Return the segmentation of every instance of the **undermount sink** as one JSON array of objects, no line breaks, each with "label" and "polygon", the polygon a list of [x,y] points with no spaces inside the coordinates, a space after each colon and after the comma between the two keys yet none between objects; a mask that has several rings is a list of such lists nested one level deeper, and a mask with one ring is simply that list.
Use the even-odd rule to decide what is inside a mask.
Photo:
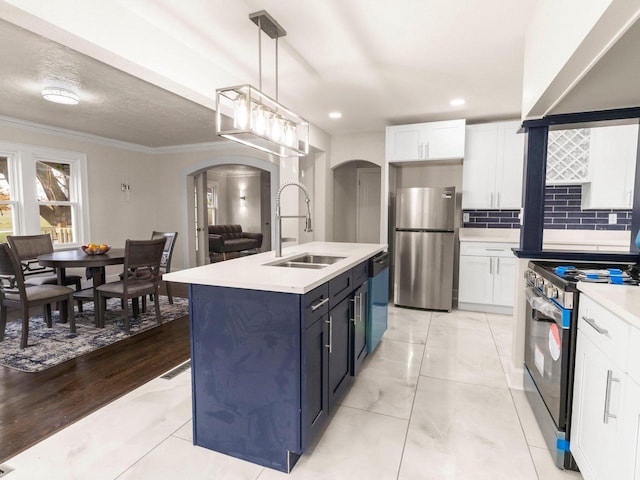
[{"label": "undermount sink", "polygon": [[299,256],[266,264],[268,266],[275,266],[295,268],[300,268],[317,269],[324,268],[347,257],[323,255],[304,254]]}]

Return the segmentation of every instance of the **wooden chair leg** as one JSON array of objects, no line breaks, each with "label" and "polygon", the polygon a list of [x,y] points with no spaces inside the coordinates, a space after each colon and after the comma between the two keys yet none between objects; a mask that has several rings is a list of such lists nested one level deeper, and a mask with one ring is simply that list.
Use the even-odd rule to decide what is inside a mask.
[{"label": "wooden chair leg", "polygon": [[71,333],[76,333],[76,329],[75,316],[73,305],[73,294],[71,294],[66,302],[66,307],[68,314],[68,319]]},{"label": "wooden chair leg", "polygon": [[162,319],[160,313],[160,308],[158,298],[158,292],[157,286],[156,289],[155,295],[156,301],[154,302],[155,306],[156,319],[158,324],[160,324],[162,323]]},{"label": "wooden chair leg", "polygon": [[95,322],[96,327],[101,328],[104,326],[104,319],[105,301],[102,296],[100,292],[98,292],[98,302],[94,307],[97,311]]},{"label": "wooden chair leg", "polygon": [[171,290],[171,286],[170,282],[165,282],[166,289],[169,302],[169,304],[173,304],[173,299]]},{"label": "wooden chair leg", "polygon": [[[147,300],[146,295],[143,295],[142,298],[142,313],[146,313],[147,305]],[[152,295],[149,295],[150,300],[153,300]]]},{"label": "wooden chair leg", "polygon": [[0,341],[4,340],[6,324],[7,316],[7,309],[4,305],[0,305]]},{"label": "wooden chair leg", "polygon": [[29,319],[29,310],[28,306],[25,301],[25,303],[23,303],[21,308],[22,312],[22,326],[21,339],[20,348],[23,349],[27,347],[28,343]]},{"label": "wooden chair leg", "polygon": [[126,334],[130,334],[129,310],[128,304],[128,300],[124,298],[124,310],[123,308],[124,316],[125,330]]},{"label": "wooden chair leg", "polygon": [[140,311],[139,303],[139,299],[140,298],[136,297],[131,299],[133,315],[133,318],[136,319],[139,317]]},{"label": "wooden chair leg", "polygon": [[[76,291],[80,291],[81,289],[81,281],[79,278],[78,280],[75,284]],[[83,312],[83,308],[82,301],[80,300],[77,301],[78,308],[78,312]]]},{"label": "wooden chair leg", "polygon": [[51,304],[47,304],[45,305],[44,306],[44,315],[47,327],[52,329],[52,311]]}]

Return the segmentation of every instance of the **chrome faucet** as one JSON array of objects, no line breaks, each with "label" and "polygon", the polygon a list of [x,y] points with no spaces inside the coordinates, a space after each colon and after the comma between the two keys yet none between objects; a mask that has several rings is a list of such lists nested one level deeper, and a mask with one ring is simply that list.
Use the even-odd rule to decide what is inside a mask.
[{"label": "chrome faucet", "polygon": [[[288,182],[281,185],[277,193],[276,202],[276,226],[277,224],[276,240],[275,257],[282,257],[282,218],[305,218],[305,232],[313,232],[312,227],[310,209],[310,199],[305,186],[297,182]],[[304,192],[307,209],[307,215],[281,215],[280,195],[284,188],[289,186],[296,186]]]}]

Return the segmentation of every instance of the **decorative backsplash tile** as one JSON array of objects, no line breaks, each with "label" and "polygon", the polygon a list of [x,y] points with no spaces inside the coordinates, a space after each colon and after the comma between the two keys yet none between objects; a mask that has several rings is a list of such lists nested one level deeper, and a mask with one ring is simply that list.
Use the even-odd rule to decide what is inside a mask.
[{"label": "decorative backsplash tile", "polygon": [[462,215],[469,214],[469,222],[463,222],[463,226],[466,228],[499,228],[520,229],[519,210],[464,210]]},{"label": "decorative backsplash tile", "polygon": [[[615,210],[611,209],[591,210],[582,210],[581,206],[582,198],[582,185],[547,186],[545,192],[545,208],[544,229],[582,230],[630,230],[632,210]],[[465,228],[520,228],[519,210],[463,210],[463,214],[469,214],[469,221],[462,222]],[[616,214],[616,224],[609,224],[609,217],[612,213]]]}]

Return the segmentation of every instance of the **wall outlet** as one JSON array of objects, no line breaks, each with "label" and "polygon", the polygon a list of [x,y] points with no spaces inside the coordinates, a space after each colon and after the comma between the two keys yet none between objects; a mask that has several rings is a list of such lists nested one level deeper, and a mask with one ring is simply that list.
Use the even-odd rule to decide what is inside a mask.
[{"label": "wall outlet", "polygon": [[463,213],[463,222],[468,223],[470,220],[470,214],[468,213]]},{"label": "wall outlet", "polygon": [[609,213],[608,218],[608,223],[611,224],[617,224],[617,214],[615,213]]}]

